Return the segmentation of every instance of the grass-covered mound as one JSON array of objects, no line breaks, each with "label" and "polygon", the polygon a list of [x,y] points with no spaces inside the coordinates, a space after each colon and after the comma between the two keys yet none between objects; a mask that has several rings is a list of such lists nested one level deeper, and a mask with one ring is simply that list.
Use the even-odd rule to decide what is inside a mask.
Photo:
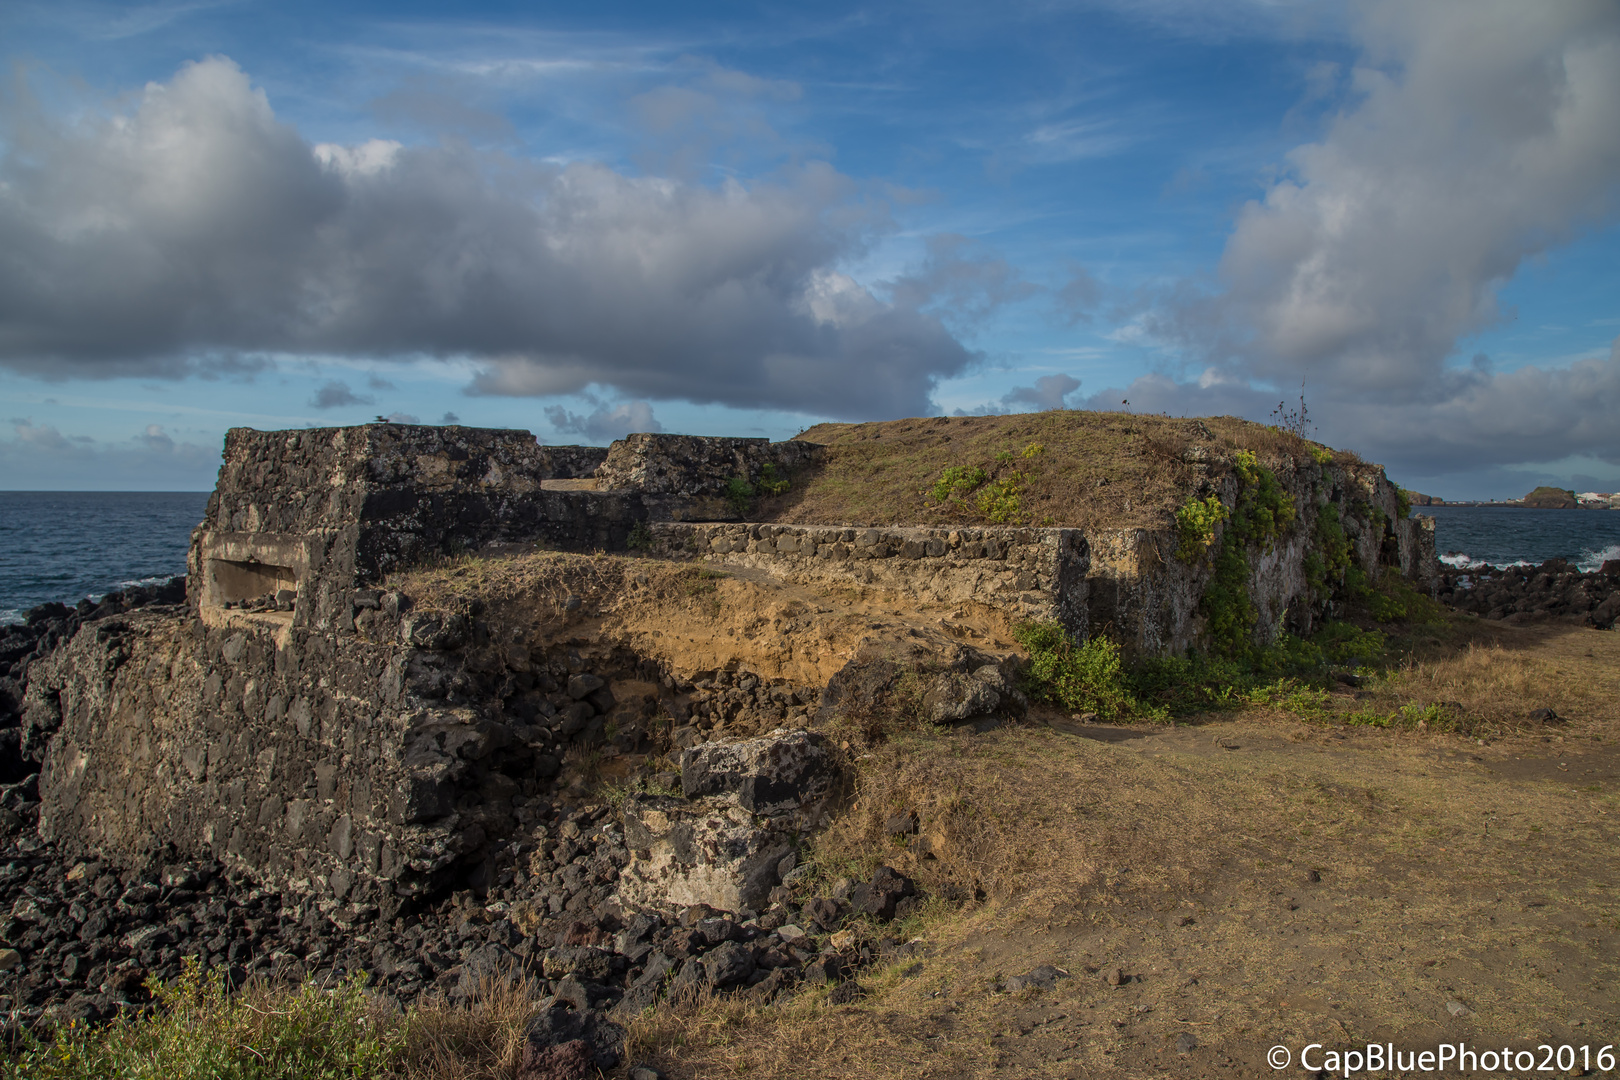
[{"label": "grass-covered mound", "polygon": [[1002,524],[1091,528],[1169,527],[1202,478],[1217,478],[1233,467],[1239,451],[1246,450],[1273,464],[1319,462],[1330,453],[1346,461],[1357,461],[1280,429],[1229,417],[1194,419],[1071,410],[999,416],[925,418],[855,424],[818,424],[797,437],[827,447],[822,462],[794,477],[785,493],[757,501],[760,519],[800,524],[919,525]]}]

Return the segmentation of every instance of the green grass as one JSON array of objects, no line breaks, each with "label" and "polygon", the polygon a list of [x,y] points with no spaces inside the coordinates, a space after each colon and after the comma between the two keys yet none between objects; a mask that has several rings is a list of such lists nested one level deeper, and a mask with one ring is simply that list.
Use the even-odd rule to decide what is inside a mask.
[{"label": "green grass", "polygon": [[218,975],[206,975],[189,961],[184,974],[172,984],[151,984],[159,1009],[150,1019],[121,1020],[97,1029],[77,1024],[62,1025],[48,1044],[26,1035],[20,1051],[0,1066],[0,1077],[15,1080],[355,1080],[392,1075],[406,1048],[405,1022],[381,1011],[366,999],[362,979],[353,978],[327,991],[308,983],[294,994],[272,999],[262,994],[229,994]]}]

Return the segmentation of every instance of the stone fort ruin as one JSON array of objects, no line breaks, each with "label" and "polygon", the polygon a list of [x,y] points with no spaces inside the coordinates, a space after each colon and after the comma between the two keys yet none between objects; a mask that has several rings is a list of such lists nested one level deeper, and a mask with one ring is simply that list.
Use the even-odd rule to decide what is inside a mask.
[{"label": "stone fort ruin", "polygon": [[[732,480],[813,473],[822,448],[810,442],[636,434],[605,449],[541,446],[529,432],[376,424],[350,428],[229,433],[218,483],[189,551],[187,610],[145,610],[94,622],[29,674],[23,739],[42,756],[40,834],[66,850],[124,859],[157,846],[237,866],[263,882],[308,893],[347,918],[373,918],[450,887],[498,891],[527,854],[515,848],[583,748],[631,756],[693,745],[743,716],[753,731],[804,728],[860,688],[717,661],[690,670],[670,656],[487,609],[477,594],[430,606],[390,585],[390,574],[468,553],[532,550],[636,555],[745,577],[985,606],[1012,619],[1055,620],[1080,637],[1105,625],[1134,655],[1176,653],[1198,643],[1208,569],[1174,558],[1174,531],[1006,527],[902,528],[749,522],[727,489]],[[682,780],[683,794],[629,800],[623,820],[633,857],[618,891],[642,901],[754,906],[771,887],[792,837],[811,827],[830,786],[814,739],[780,760],[721,764]],[[1259,636],[1310,624],[1310,515],[1333,502],[1344,520],[1355,562],[1373,575],[1388,567],[1423,581],[1433,570],[1432,524],[1397,513],[1397,492],[1377,466],[1334,465],[1282,476],[1307,516],[1299,528],[1249,561]],[[940,720],[964,721],[1016,707],[1015,658],[986,654],[964,641],[945,660],[959,675],[928,704]],[[635,560],[608,560],[558,610],[603,603],[612,590],[641,587]]]}]

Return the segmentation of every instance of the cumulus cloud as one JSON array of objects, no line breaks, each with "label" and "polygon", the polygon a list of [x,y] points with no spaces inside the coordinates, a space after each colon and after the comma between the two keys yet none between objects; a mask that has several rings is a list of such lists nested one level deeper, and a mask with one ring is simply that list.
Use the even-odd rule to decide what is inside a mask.
[{"label": "cumulus cloud", "polygon": [[309,404],[316,409],[326,409],[371,404],[375,400],[369,396],[361,396],[354,393],[347,384],[340,380],[329,380],[321,386],[311,398]]},{"label": "cumulus cloud", "polygon": [[967,238],[956,234],[938,234],[927,239],[925,259],[916,269],[887,283],[895,303],[905,309],[938,311],[949,323],[965,328],[981,322],[1002,306],[1031,298],[1042,291],[1040,287],[1023,279],[1011,265]]},{"label": "cumulus cloud", "polygon": [[1290,152],[1287,172],[1240,212],[1220,263],[1218,292],[1174,296],[1148,325],[1156,332],[1256,376],[1354,391],[1441,392],[1445,364],[1459,339],[1504,318],[1497,292],[1522,264],[1613,213],[1620,184],[1620,7],[1604,0],[1528,5],[1509,0],[1439,0],[1421,5],[1382,0],[1361,8],[1362,63],[1352,72],[1353,99],[1320,139]]},{"label": "cumulus cloud", "polygon": [[[1293,150],[1283,174],[1238,214],[1211,289],[1184,281],[1154,302],[1129,327],[1141,340],[1171,344],[1206,370],[1191,380],[1155,375],[1093,395],[1096,406],[1117,408],[1122,397],[1149,411],[1270,415],[1278,395],[1263,384],[1291,387],[1306,379],[1324,438],[1424,472],[1527,461],[1548,462],[1583,453],[1614,461],[1613,421],[1620,365],[1612,351],[1554,371],[1533,366],[1498,375],[1483,355],[1458,365],[1459,342],[1512,316],[1498,295],[1520,266],[1614,216],[1620,198],[1620,7],[1598,0],[1527,6],[1507,0],[1442,0],[1418,5],[1376,0],[1357,8],[1362,57],[1349,75],[1350,97],[1319,140]],[[1312,77],[1309,95],[1320,98],[1337,72]]]},{"label": "cumulus cloud", "polygon": [[459,425],[461,421],[458,415],[452,411],[446,411],[441,418],[440,424],[445,425]]},{"label": "cumulus cloud", "polygon": [[632,177],[588,161],[561,167],[460,147],[414,147],[378,140],[351,146],[309,145],[227,58],[184,66],[168,83],[152,83],[129,108],[70,121],[11,91],[0,108],[0,365],[42,376],[182,375],[251,354],[471,358],[482,366],[471,393],[551,396],[602,384],[632,398],[768,407],[855,418],[926,412],[935,381],[962,373],[976,357],[908,295],[881,301],[846,278],[840,287],[860,294],[824,303],[837,261],[856,255],[887,218],[858,199],[854,183],[825,164],[796,165],[768,181],[707,187],[654,176]]},{"label": "cumulus cloud", "polygon": [[[1342,396],[1329,399],[1306,394],[1312,420],[1320,426],[1314,437],[1333,445],[1353,447],[1403,472],[1427,476],[1528,463],[1549,463],[1580,455],[1620,466],[1620,441],[1615,438],[1615,417],[1620,415],[1620,340],[1616,338],[1606,356],[1589,357],[1564,368],[1547,370],[1531,366],[1496,374],[1477,366],[1438,401],[1414,397],[1374,398]],[[1277,407],[1277,394],[1210,370],[1196,381],[1179,381],[1163,374],[1144,375],[1124,387],[1103,388],[1084,402],[1089,408],[1118,409],[1120,400],[1128,398],[1134,411],[1178,415],[1228,414],[1263,419]]]},{"label": "cumulus cloud", "polygon": [[559,434],[570,434],[583,436],[592,443],[608,443],[634,432],[660,432],[664,430],[655,417],[650,403],[646,401],[630,401],[614,405],[602,404],[586,415],[572,413],[562,406],[552,406],[545,409],[547,420]]},{"label": "cumulus cloud", "polygon": [[1068,403],[1069,396],[1080,387],[1082,381],[1066,374],[1055,374],[1037,378],[1032,387],[1016,387],[1002,398],[1003,403],[1028,405],[1037,410],[1055,410],[1071,407]]}]

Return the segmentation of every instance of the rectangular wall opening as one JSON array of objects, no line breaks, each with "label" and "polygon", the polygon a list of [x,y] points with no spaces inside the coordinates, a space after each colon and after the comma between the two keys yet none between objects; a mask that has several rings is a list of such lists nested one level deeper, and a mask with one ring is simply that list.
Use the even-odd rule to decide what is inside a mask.
[{"label": "rectangular wall opening", "polygon": [[297,590],[297,576],[292,568],[263,562],[210,559],[208,563],[214,603],[224,605],[274,596],[279,590]]}]

